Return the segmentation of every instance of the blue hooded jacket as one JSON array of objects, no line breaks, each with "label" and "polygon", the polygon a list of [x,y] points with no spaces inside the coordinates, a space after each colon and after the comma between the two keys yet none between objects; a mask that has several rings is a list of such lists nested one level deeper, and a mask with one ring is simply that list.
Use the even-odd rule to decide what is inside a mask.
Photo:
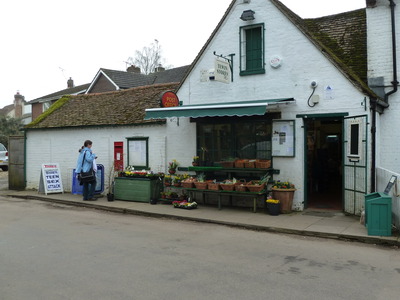
[{"label": "blue hooded jacket", "polygon": [[[95,159],[96,155],[93,153],[92,152],[90,148],[86,147],[80,152],[80,153],[79,157],[78,157],[76,169],[76,174],[78,174],[82,172],[87,172],[92,168],[93,164],[93,160]],[[82,161],[84,158],[83,167],[82,165]]]}]

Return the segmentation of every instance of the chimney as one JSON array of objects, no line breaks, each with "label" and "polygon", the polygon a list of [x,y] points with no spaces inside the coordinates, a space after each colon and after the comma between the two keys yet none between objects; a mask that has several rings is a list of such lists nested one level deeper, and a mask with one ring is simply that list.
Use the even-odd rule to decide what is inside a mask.
[{"label": "chimney", "polygon": [[20,95],[19,91],[17,91],[17,92],[14,96],[14,117],[17,118],[21,118],[23,114],[24,96]]},{"label": "chimney", "polygon": [[136,65],[132,65],[127,68],[127,72],[137,73],[140,74],[141,72],[141,71],[140,67],[134,66]]},{"label": "chimney", "polygon": [[70,77],[67,82],[67,87],[69,88],[73,88],[74,87],[74,83],[71,77]]},{"label": "chimney", "polygon": [[164,69],[166,68],[162,67],[161,63],[159,66],[155,68],[155,73],[160,72],[162,72],[166,70]]}]

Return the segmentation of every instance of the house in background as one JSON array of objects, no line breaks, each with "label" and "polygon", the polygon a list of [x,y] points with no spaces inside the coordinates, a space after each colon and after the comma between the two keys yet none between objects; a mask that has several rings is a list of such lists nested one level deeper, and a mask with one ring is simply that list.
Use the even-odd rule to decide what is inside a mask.
[{"label": "house in background", "polygon": [[74,81],[70,77],[67,82],[67,88],[32,100],[28,102],[32,107],[32,120],[34,120],[41,114],[49,109],[51,105],[55,103],[59,99],[65,95],[77,95],[85,93],[90,84],[85,84],[77,86],[74,85]]},{"label": "house in background", "polygon": [[29,102],[32,106],[32,119],[34,120],[60,98],[66,95],[73,95],[97,93],[102,93],[112,91],[122,90],[140,86],[176,82],[180,82],[189,66],[185,66],[166,70],[163,68],[157,68],[155,73],[149,74],[148,75],[140,73],[140,68],[132,66],[129,66],[126,71],[113,70],[101,68],[99,70],[91,83],[75,86],[71,77],[67,82],[67,89],[61,90],[30,101]]},{"label": "house in background", "polygon": [[17,91],[17,92],[14,96],[14,100],[12,105],[7,106],[2,109],[2,114],[11,118],[20,118],[22,124],[26,124],[30,123],[32,119],[31,110],[31,106],[25,101],[25,97],[22,95]]},{"label": "house in background", "polygon": [[189,66],[185,66],[164,70],[166,69],[160,67],[156,69],[154,73],[148,74],[141,74],[140,67],[131,66],[128,67],[126,72],[101,68],[97,73],[86,92],[87,94],[92,93],[99,93],[111,91],[127,89],[135,87],[142,86],[175,82],[180,82],[184,76]]}]

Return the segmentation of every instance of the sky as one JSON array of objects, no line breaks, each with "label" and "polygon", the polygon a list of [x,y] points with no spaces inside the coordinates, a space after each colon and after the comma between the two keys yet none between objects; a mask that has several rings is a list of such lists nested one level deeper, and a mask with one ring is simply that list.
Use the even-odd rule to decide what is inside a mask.
[{"label": "sky", "polygon": [[[211,34],[229,6],[232,0],[203,0],[199,1],[187,0],[116,0],[110,1],[88,0],[15,0],[3,2],[0,12],[0,108],[13,103],[14,95],[18,92],[28,101],[67,88],[67,81],[71,76],[76,86],[91,82],[100,68],[126,71],[128,57],[134,56],[136,50],[140,50],[157,40],[162,50],[162,56],[165,60],[165,65],[176,67],[190,65]],[[329,15],[365,7],[365,0],[337,0],[333,1],[313,0],[280,0],[300,17],[311,18]]]}]

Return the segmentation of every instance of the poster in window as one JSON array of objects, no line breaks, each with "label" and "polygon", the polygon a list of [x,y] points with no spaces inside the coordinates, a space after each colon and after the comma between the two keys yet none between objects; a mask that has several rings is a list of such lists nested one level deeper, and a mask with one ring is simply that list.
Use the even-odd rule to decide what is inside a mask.
[{"label": "poster in window", "polygon": [[147,150],[147,140],[130,140],[129,143],[129,165],[134,166],[147,166],[147,154],[146,156]]},{"label": "poster in window", "polygon": [[273,120],[272,137],[272,156],[284,156],[291,157],[295,156],[294,135],[294,130],[295,120]]}]

